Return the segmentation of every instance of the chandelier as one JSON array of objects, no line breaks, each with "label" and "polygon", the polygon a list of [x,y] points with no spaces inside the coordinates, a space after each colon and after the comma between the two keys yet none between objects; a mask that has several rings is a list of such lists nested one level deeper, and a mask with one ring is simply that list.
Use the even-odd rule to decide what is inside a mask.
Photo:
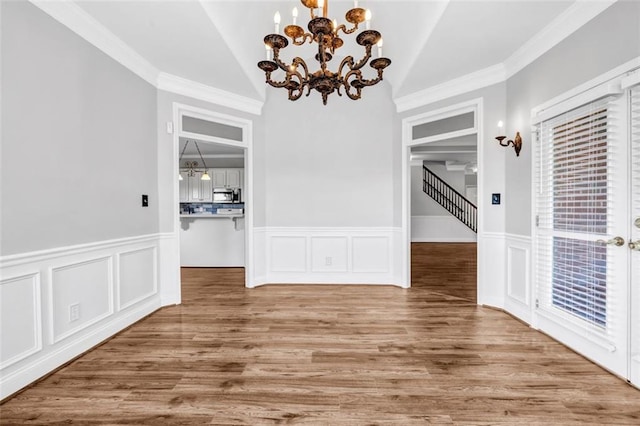
[{"label": "chandelier", "polygon": [[[195,139],[193,142],[196,148],[203,165],[203,170],[198,170],[199,163],[196,161],[188,161],[184,164],[187,168],[187,177],[194,177],[197,173],[201,173],[200,180],[207,181],[211,180],[207,167],[198,145]],[[190,141],[188,139],[185,144],[179,157],[179,166],[181,162],[188,145]],[[182,174],[178,175],[179,180],[183,180]]]},{"label": "chandelier", "polygon": [[[350,99],[356,100],[361,98],[361,91],[365,87],[374,85],[383,80],[383,70],[391,64],[391,60],[382,56],[382,35],[377,31],[369,29],[372,12],[358,7],[358,0],[354,1],[354,7],[346,13],[345,18],[353,27],[349,28],[344,24],[338,25],[337,21],[327,18],[328,0],[301,0],[302,4],[309,9],[311,18],[308,24],[309,33],[295,23],[298,15],[297,7],[292,10],[293,24],[284,27],[284,34],[289,37],[294,45],[299,46],[306,42],[318,44],[318,51],[314,58],[320,63],[320,69],[311,73],[307,64],[302,58],[295,56],[290,64],[286,64],[280,57],[280,50],[286,48],[289,43],[286,37],[279,34],[280,15],[277,11],[274,17],[275,33],[265,36],[264,41],[267,52],[267,59],[259,62],[258,67],[265,72],[267,83],[273,87],[284,88],[288,91],[288,99],[294,101],[300,98],[305,90],[308,97],[313,88],[321,94],[324,105],[327,105],[327,96],[335,91],[342,97],[341,87]],[[346,56],[340,63],[336,72],[329,71],[327,65],[337,50],[345,43],[340,36],[340,32],[346,35],[354,33],[364,21],[367,28],[357,35],[356,42],[364,47],[365,53],[363,58],[356,62],[352,56]],[[372,79],[364,78],[362,68],[368,63],[377,73],[377,77]],[[283,81],[274,81],[270,75],[277,70],[283,70],[285,74]],[[378,47],[378,57],[370,61],[374,44]],[[316,9],[320,9],[323,16],[316,16]]]}]

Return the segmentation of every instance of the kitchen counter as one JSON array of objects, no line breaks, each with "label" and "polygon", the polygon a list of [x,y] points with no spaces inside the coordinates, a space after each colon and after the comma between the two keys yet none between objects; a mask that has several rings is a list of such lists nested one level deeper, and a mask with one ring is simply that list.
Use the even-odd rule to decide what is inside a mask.
[{"label": "kitchen counter", "polygon": [[[198,213],[180,215],[180,252],[181,266],[190,267],[244,267],[245,246],[244,214],[222,214]],[[215,220],[217,219],[229,219],[227,220]]]}]

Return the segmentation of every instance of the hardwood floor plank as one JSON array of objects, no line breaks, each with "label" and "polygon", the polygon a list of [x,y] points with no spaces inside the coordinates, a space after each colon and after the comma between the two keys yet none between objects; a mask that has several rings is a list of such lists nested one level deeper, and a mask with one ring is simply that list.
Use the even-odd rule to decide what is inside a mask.
[{"label": "hardwood floor plank", "polygon": [[340,425],[406,425],[423,424],[488,425],[640,425],[640,392],[549,338],[504,313],[475,305],[475,244],[413,245],[414,285],[410,290],[382,286],[284,285],[245,289],[242,269],[183,269],[183,304],[162,309],[0,406],[1,425],[62,423],[176,425],[215,424],[257,425],[284,424]]}]

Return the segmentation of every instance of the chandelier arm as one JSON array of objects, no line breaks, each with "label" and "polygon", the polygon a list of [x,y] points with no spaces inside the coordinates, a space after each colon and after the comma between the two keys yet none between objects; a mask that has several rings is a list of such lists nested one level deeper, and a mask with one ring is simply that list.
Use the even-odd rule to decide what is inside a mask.
[{"label": "chandelier arm", "polygon": [[369,60],[371,57],[371,53],[372,47],[371,45],[367,45],[366,47],[365,45],[365,56],[359,61],[349,68],[353,70],[357,70],[361,69],[364,65],[366,65]]},{"label": "chandelier arm", "polygon": [[353,65],[354,61],[352,56],[346,56],[341,62],[339,66],[337,74],[342,77],[342,73],[344,66],[348,66],[350,70],[353,69]]},{"label": "chandelier arm", "polygon": [[295,38],[291,37],[292,43],[297,46],[303,45],[303,44],[307,42],[307,39],[311,44],[313,41],[313,35],[309,33],[305,33],[301,36]]},{"label": "chandelier arm", "polygon": [[[293,65],[297,67],[297,66],[301,66],[304,70],[304,78],[301,77],[301,81],[305,81],[308,80],[309,72],[306,62],[301,58],[299,57],[295,57],[292,62]],[[298,71],[297,74],[299,74]]]},{"label": "chandelier arm", "polygon": [[[361,71],[357,69],[352,69],[344,76],[343,83],[345,88],[345,92],[349,98],[353,100],[357,100],[361,98],[361,87],[352,86],[349,82],[350,77],[354,75],[354,80],[360,82],[361,80]],[[355,88],[356,92],[355,94],[351,94],[351,88]]]},{"label": "chandelier arm", "polygon": [[266,72],[266,82],[271,86],[275,88],[283,88],[287,86],[289,82],[290,79],[286,79],[280,82],[281,81],[276,81],[271,79],[271,72]]},{"label": "chandelier arm", "polygon": [[348,30],[345,24],[342,24],[336,28],[335,33],[336,37],[340,30],[345,34],[351,34],[357,30],[358,29],[358,25],[356,23],[353,28],[349,29]]}]

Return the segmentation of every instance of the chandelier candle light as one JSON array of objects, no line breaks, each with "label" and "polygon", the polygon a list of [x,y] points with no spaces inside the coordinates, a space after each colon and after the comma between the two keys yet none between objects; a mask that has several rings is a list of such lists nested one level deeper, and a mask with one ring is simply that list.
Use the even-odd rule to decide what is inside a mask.
[{"label": "chandelier candle light", "polygon": [[[292,10],[292,25],[287,25],[284,29],[284,33],[294,45],[300,46],[306,42],[318,44],[318,52],[314,57],[320,64],[320,69],[312,73],[303,59],[296,56],[289,65],[280,58],[280,50],[286,48],[289,43],[286,37],[279,34],[281,18],[279,11],[274,16],[274,33],[264,37],[267,59],[258,63],[258,67],[265,72],[267,83],[273,87],[284,88],[288,91],[288,99],[294,101],[300,98],[306,87],[308,96],[313,88],[321,94],[324,105],[327,105],[327,96],[335,91],[342,97],[341,86],[350,99],[356,100],[361,98],[361,91],[365,87],[374,85],[383,80],[383,70],[391,64],[391,60],[382,56],[382,37],[379,32],[370,29],[371,11],[358,7],[358,1],[354,1],[354,7],[346,13],[345,20],[354,26],[347,28],[344,24],[338,25],[337,21],[327,18],[328,10],[328,0],[301,0],[302,4],[309,9],[311,18],[308,24],[308,33],[301,27],[297,25],[298,8]],[[367,28],[357,35],[356,42],[365,48],[364,58],[356,62],[352,56],[346,56],[339,65],[336,73],[327,69],[327,64],[336,52],[345,43],[340,37],[340,32],[352,35],[364,21]],[[377,77],[372,79],[363,79],[362,68],[368,63],[377,73]],[[271,74],[279,69],[285,72],[284,81],[273,81]],[[378,58],[371,60],[372,48],[377,45]],[[322,16],[316,16],[316,9],[321,10]]]}]

